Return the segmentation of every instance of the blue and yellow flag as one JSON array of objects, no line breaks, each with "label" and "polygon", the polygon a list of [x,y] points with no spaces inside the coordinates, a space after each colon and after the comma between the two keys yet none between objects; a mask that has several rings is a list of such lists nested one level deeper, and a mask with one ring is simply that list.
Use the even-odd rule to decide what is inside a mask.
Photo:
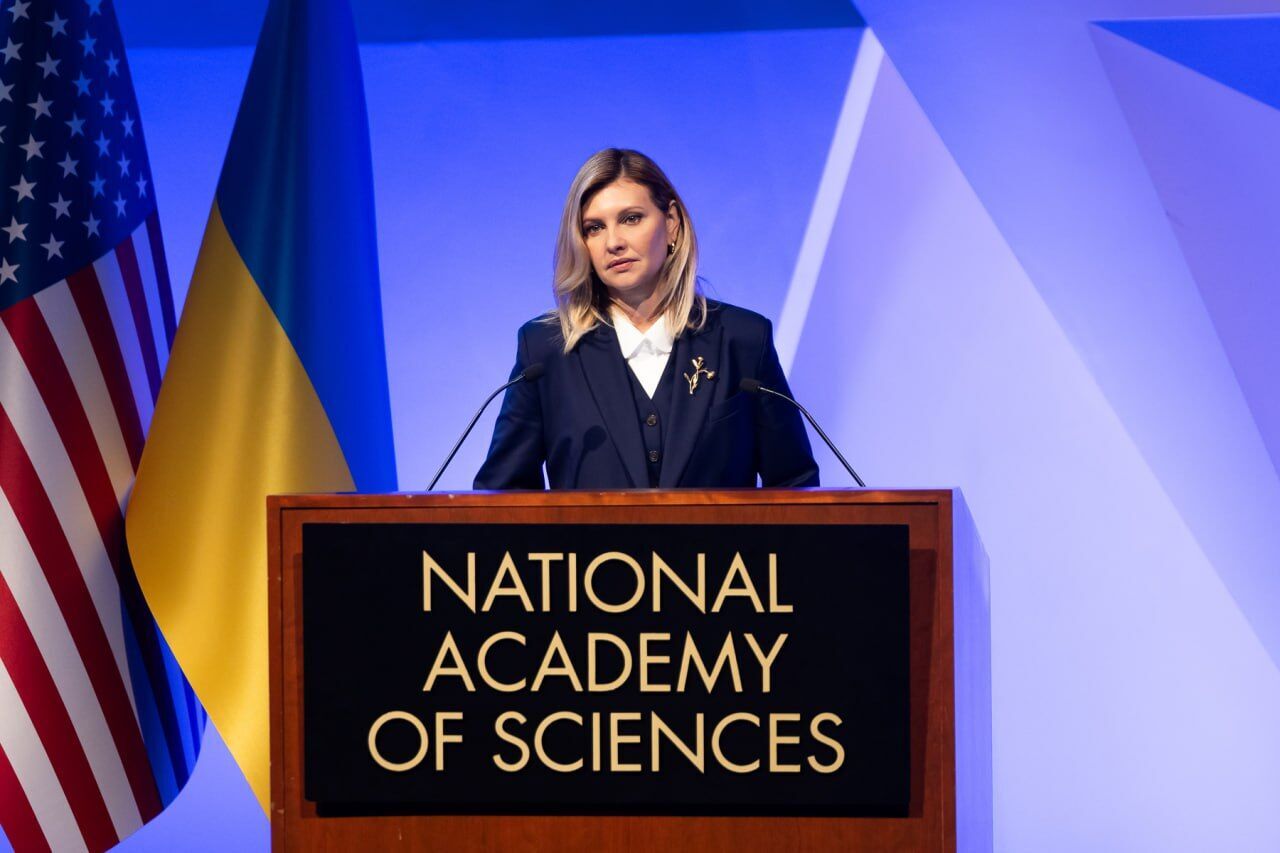
[{"label": "blue and yellow flag", "polygon": [[395,472],[379,291],[369,139],[362,76],[351,14],[346,0],[272,0],[267,11],[127,515],[128,543],[144,593],[183,668],[264,807],[269,805],[267,574],[265,495],[286,492],[395,490]]}]

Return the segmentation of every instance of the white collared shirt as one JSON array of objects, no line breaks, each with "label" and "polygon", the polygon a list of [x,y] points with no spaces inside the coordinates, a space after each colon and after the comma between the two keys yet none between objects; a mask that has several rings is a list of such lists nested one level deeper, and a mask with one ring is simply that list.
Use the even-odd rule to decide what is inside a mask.
[{"label": "white collared shirt", "polygon": [[673,339],[667,329],[665,318],[661,316],[644,332],[640,332],[623,313],[616,309],[611,309],[611,316],[622,354],[647,394],[652,398],[660,381],[673,347]]}]

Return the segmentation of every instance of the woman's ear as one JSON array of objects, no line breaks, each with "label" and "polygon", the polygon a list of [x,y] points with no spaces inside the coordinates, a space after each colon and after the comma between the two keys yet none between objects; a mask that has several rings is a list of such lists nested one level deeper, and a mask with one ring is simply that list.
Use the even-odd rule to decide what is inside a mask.
[{"label": "woman's ear", "polygon": [[666,226],[668,243],[675,243],[680,233],[680,216],[678,207],[674,199],[669,202],[666,214]]}]

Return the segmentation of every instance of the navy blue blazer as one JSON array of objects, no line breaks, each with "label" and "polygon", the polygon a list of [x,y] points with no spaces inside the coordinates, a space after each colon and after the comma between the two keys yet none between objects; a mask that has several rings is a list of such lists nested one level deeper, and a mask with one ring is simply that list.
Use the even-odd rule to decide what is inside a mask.
[{"label": "navy blue blazer", "polygon": [[[565,355],[559,325],[538,317],[520,327],[513,378],[531,364],[542,362],[546,373],[536,382],[521,382],[507,390],[486,460],[474,480],[475,489],[544,489],[543,463],[552,488],[621,489],[649,487],[645,447],[626,363],[613,328],[602,323],[584,336],[570,353]],[[790,394],[773,342],[771,323],[761,315],[726,303],[709,302],[707,321],[701,331],[684,333],[674,343],[675,379],[666,389],[671,393],[663,439],[659,488],[755,487],[758,475],[763,486],[818,486],[818,469],[799,413],[790,404],[767,395],[741,392],[739,381],[751,377],[768,387]],[[702,379],[693,395],[682,375],[699,355],[716,374],[713,380]]]}]

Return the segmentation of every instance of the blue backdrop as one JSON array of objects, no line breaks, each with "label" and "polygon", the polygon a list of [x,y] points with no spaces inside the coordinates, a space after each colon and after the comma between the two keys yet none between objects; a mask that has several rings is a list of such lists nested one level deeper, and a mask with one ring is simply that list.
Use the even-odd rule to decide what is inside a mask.
[{"label": "blue backdrop", "polygon": [[[552,240],[568,181],[587,154],[608,144],[641,148],[663,164],[688,202],[700,232],[710,293],[773,316],[792,384],[872,485],[963,487],[991,556],[996,848],[1010,850],[1280,850],[1280,571],[1280,421],[1276,209],[1280,204],[1280,70],[1280,2],[1164,0],[1023,3],[1013,0],[769,3],[697,2],[678,16],[638,9],[621,31],[580,4],[411,4],[357,3],[370,115],[391,396],[401,487],[422,488],[471,410],[509,370],[518,323],[548,307]],[[185,292],[265,4],[238,1],[180,13],[153,0],[119,0],[177,291]],[[175,806],[125,845],[131,849],[266,847],[266,821],[212,732],[192,783]],[[442,485],[465,489],[484,451],[491,417],[457,459]],[[844,484],[833,458],[821,451],[826,483]]]}]

